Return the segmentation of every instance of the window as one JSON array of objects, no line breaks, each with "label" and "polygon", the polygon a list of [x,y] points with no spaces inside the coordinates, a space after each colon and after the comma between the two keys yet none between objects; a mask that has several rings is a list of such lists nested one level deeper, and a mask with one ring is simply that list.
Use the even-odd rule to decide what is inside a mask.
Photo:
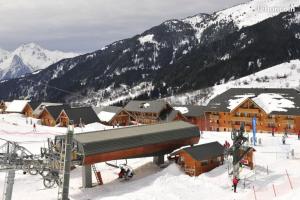
[{"label": "window", "polygon": [[205,160],[201,161],[201,166],[207,166],[208,164],[208,160]]}]

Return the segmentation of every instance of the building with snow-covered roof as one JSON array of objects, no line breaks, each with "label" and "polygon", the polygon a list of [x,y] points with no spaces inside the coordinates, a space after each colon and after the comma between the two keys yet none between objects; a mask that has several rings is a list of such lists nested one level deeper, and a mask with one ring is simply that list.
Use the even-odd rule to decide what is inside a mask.
[{"label": "building with snow-covered roof", "polygon": [[138,123],[145,124],[153,124],[157,123],[173,121],[180,120],[185,120],[185,118],[181,113],[174,110],[170,104],[165,101],[161,100],[147,101],[142,101],[132,100],[123,108],[134,117]]},{"label": "building with snow-covered roof", "polygon": [[96,114],[92,108],[93,107],[75,107],[77,108],[71,107],[73,108],[67,108],[62,110],[59,115],[57,120],[60,124],[60,126],[64,126],[65,127],[72,123],[76,126],[83,126],[87,124],[95,123],[96,122],[100,122],[100,121]]},{"label": "building with snow-covered roof", "polygon": [[111,126],[128,126],[132,121],[136,121],[134,117],[121,107],[113,106],[107,106],[103,107],[93,107],[93,108],[99,119],[101,123]]},{"label": "building with snow-covered roof", "polygon": [[32,117],[33,110],[30,105],[28,100],[13,100],[7,107],[6,112],[9,113],[18,113],[23,114],[28,117]]},{"label": "building with snow-covered roof", "polygon": [[187,121],[198,126],[199,130],[201,131],[205,130],[206,125],[207,126],[205,118],[205,113],[208,108],[207,106],[193,105],[174,105],[173,107],[174,109],[179,111],[186,117]]},{"label": "building with snow-covered roof", "polygon": [[32,105],[33,111],[33,117],[38,118],[39,118],[43,111],[47,106],[59,106],[63,105],[62,103],[58,103],[44,102],[30,102],[31,107]]},{"label": "building with snow-covered roof", "polygon": [[238,129],[243,122],[244,122],[246,131],[252,131],[252,121],[255,116],[256,120],[256,127],[258,132],[270,132],[275,129],[278,132],[284,132],[295,133],[300,130],[300,92],[294,89],[276,88],[232,88],[211,100],[207,106],[206,115],[209,123],[208,130],[226,131],[230,131],[234,128]]}]

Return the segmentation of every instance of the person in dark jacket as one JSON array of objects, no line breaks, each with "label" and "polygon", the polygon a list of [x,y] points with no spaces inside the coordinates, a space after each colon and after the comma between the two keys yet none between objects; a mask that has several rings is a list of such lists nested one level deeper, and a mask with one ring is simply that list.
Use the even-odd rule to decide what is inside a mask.
[{"label": "person in dark jacket", "polygon": [[286,136],[284,134],[282,137],[282,142],[285,146],[286,140]]},{"label": "person in dark jacket", "polygon": [[233,178],[233,185],[235,194],[236,193],[237,183],[238,185],[239,179],[236,177]]},{"label": "person in dark jacket", "polygon": [[300,140],[300,131],[299,129],[298,136],[298,140]]}]

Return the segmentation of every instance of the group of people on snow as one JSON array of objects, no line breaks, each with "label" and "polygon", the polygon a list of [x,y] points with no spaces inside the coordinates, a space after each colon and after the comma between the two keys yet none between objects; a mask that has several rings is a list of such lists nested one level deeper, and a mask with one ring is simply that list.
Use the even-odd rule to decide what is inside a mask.
[{"label": "group of people on snow", "polygon": [[123,179],[122,178],[126,180],[128,180],[133,177],[134,174],[132,168],[131,168],[126,165],[121,165],[120,167],[120,171],[118,175],[119,175],[119,179]]}]

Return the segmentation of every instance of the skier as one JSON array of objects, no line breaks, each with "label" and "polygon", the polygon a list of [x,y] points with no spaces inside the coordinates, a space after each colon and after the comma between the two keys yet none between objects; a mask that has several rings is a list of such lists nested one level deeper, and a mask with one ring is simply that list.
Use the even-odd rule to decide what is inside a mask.
[{"label": "skier", "polygon": [[36,132],[36,124],[34,122],[33,127],[33,131]]},{"label": "skier", "polygon": [[282,143],[285,144],[286,142],[286,136],[284,134],[282,137]]},{"label": "skier", "polygon": [[236,176],[235,178],[234,176],[233,181],[234,193],[236,193],[237,183],[238,185],[239,180]]},{"label": "skier", "polygon": [[122,166],[121,169],[118,175],[119,177],[119,179],[123,178],[125,174],[125,170]]},{"label": "skier", "polygon": [[298,140],[300,140],[300,131],[299,129],[298,136]]},{"label": "skier", "polygon": [[288,137],[287,128],[285,128],[285,133],[284,134],[286,138]]}]

